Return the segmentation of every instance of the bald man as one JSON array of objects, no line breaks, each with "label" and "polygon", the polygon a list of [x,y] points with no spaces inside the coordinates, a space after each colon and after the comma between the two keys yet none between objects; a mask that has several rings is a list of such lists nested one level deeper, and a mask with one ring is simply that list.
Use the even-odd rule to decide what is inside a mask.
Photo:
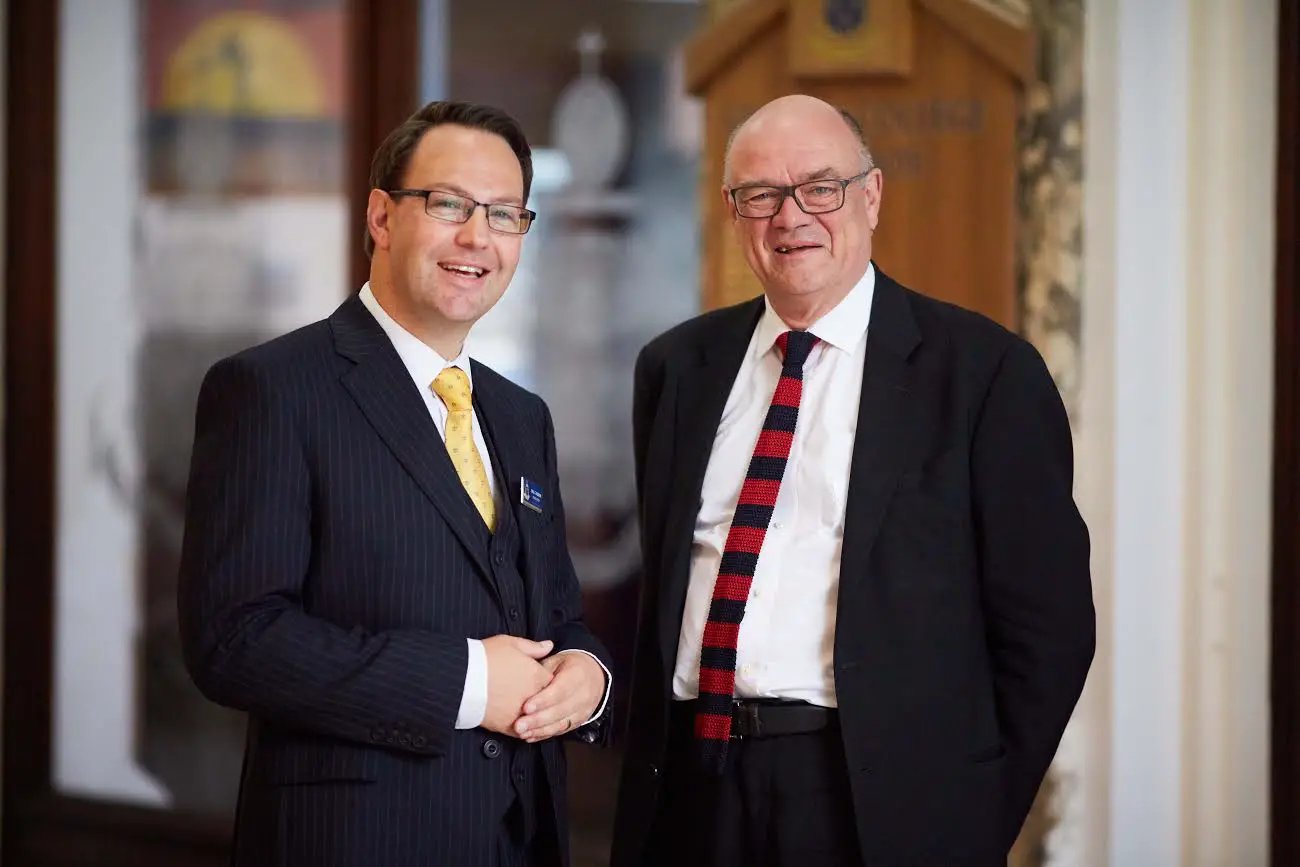
[{"label": "bald man", "polygon": [[1062,402],[1042,359],[1028,343],[982,316],[911,291],[888,277],[872,260],[872,239],[881,214],[883,179],[853,118],[814,98],[792,95],[763,106],[732,135],[721,196],[763,297],[692,319],[656,338],[641,351],[635,373],[634,434],[645,578],[612,867],[759,865],[763,867],[1003,867],[1084,684],[1096,644],[1087,530],[1072,498],[1072,441]]}]

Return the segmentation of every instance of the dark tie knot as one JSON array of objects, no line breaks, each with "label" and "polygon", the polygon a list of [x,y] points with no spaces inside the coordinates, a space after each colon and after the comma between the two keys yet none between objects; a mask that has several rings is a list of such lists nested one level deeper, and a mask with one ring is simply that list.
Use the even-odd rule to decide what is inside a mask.
[{"label": "dark tie knot", "polygon": [[806,331],[788,331],[781,334],[777,339],[777,345],[782,353],[784,360],[784,366],[802,367],[818,340],[816,336]]}]

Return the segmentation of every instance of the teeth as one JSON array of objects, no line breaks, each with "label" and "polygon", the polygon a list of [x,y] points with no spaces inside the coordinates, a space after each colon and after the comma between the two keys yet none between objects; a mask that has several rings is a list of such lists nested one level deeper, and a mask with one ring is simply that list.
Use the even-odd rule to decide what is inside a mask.
[{"label": "teeth", "polygon": [[455,265],[441,265],[445,270],[454,271],[477,277],[484,273],[484,269],[471,266]]}]

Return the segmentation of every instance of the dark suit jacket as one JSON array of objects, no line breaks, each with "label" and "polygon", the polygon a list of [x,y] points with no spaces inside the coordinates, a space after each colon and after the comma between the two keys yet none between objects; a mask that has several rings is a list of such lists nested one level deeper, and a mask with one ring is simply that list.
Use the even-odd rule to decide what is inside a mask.
[{"label": "dark suit jacket", "polygon": [[[1061,399],[1040,357],[1028,343],[981,316],[909,291],[877,270],[844,528],[833,665],[844,752],[864,859],[872,867],[1003,866],[1084,684],[1095,642],[1087,530],[1072,500],[1073,442]],[[640,865],[652,834],[665,754],[671,680],[687,585],[693,527],[706,466],[722,410],[763,307],[758,299],[689,320],[648,344],[637,361],[634,405],[635,448],[645,574],[614,849],[614,867]]]},{"label": "dark suit jacket", "polygon": [[[494,469],[506,490],[498,497],[520,526],[526,611],[503,604],[488,532],[458,479],[425,404],[389,339],[355,296],[327,319],[222,361],[209,371],[199,394],[178,605],[185,661],[196,684],[211,700],[249,713],[249,733],[237,820],[235,864],[253,867],[280,865],[475,865],[489,863],[510,791],[517,750],[540,750],[560,838],[567,863],[563,749],[556,740],[534,748],[482,730],[454,731],[467,665],[466,639],[511,633],[594,653],[608,666],[608,657],[581,620],[579,590],[567,550],[551,418],[543,401],[475,362],[473,369],[476,409],[494,449]],[[522,475],[543,488],[544,511],[538,515],[512,496]],[[604,720],[573,733],[587,742],[604,739]]]}]

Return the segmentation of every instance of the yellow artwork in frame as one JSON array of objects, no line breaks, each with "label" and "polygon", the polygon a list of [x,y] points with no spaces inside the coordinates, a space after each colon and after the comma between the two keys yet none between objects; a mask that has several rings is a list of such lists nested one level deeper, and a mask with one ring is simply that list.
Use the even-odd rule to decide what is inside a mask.
[{"label": "yellow artwork in frame", "polygon": [[201,23],[185,38],[168,62],[162,84],[162,108],[171,111],[207,111],[215,114],[266,117],[320,117],[326,114],[324,85],[311,52],[298,31],[281,17],[254,11],[219,12]]},{"label": "yellow artwork in frame", "polygon": [[790,20],[788,28],[790,68],[795,78],[858,76],[873,74],[907,76],[913,71],[913,0],[788,0]]}]

